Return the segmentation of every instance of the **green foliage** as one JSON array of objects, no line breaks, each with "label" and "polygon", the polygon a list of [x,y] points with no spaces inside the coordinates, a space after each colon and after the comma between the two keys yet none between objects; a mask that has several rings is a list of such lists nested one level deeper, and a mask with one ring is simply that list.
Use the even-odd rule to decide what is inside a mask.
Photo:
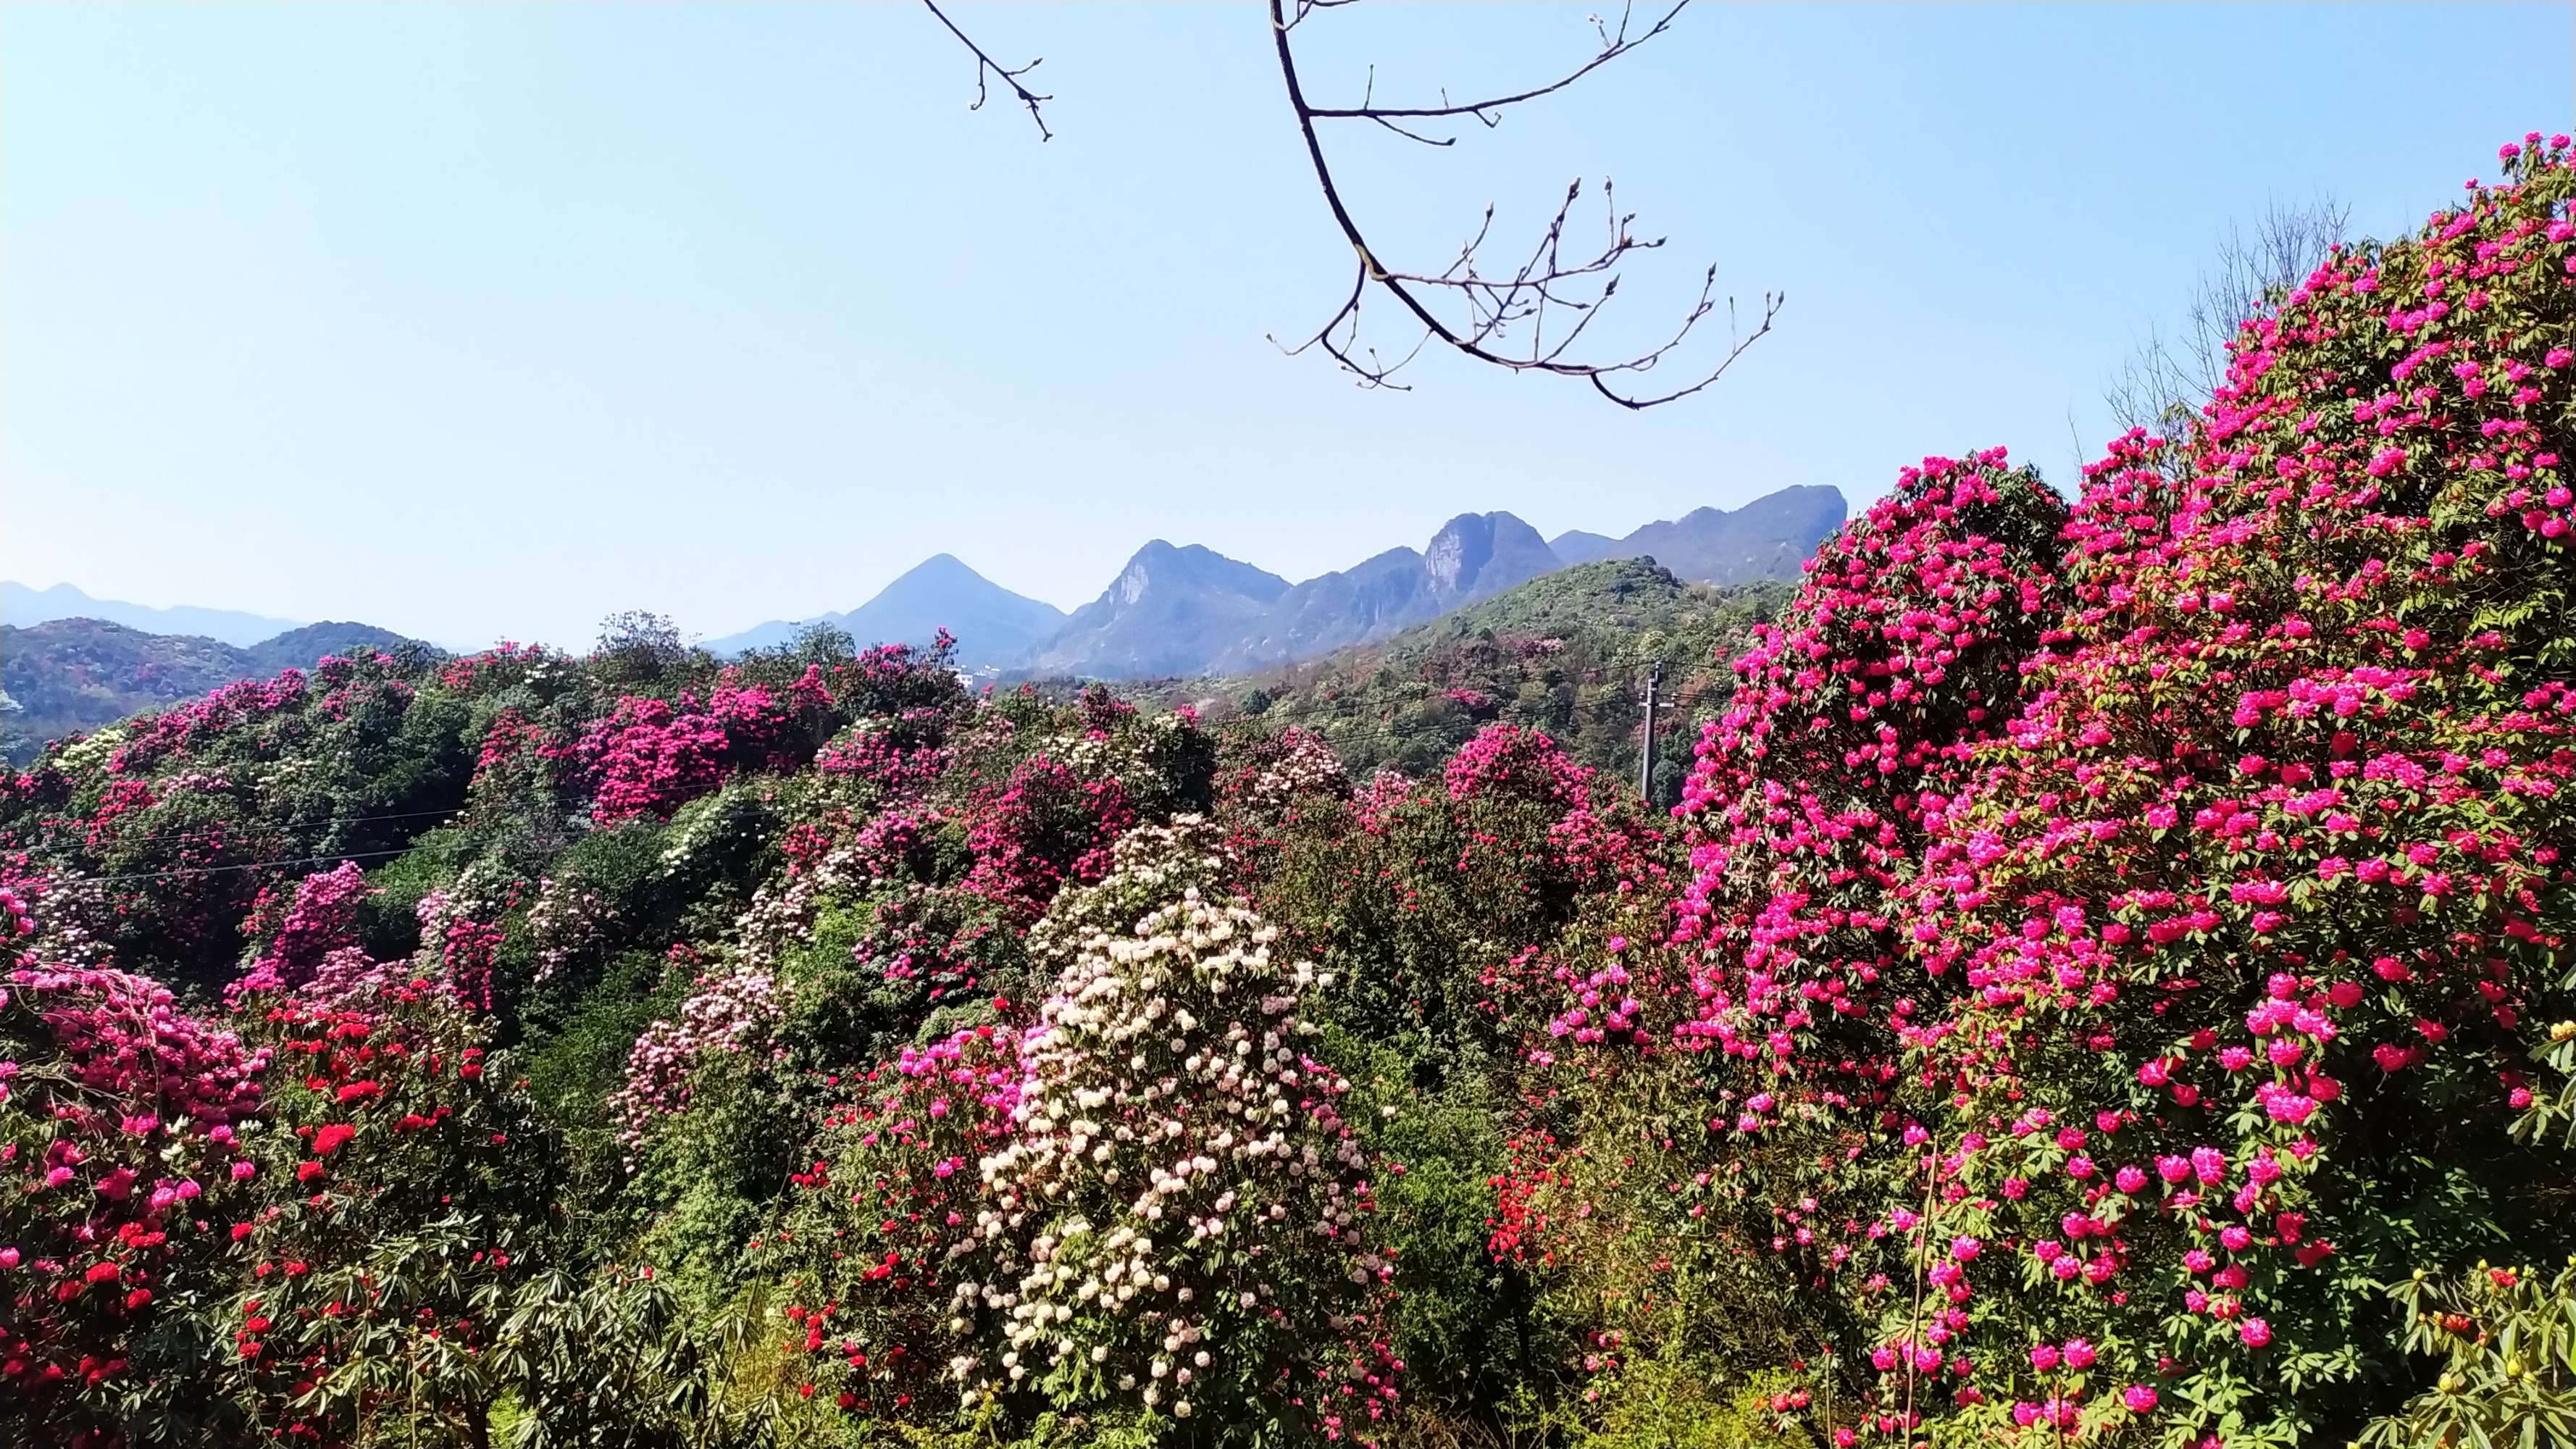
[{"label": "green foliage", "polygon": [[1774,1397],[1788,1394],[1796,1380],[1785,1374],[1730,1379],[1722,1368],[1703,1361],[1658,1357],[1606,1368],[1597,1376],[1598,1388],[1583,1399],[1549,1407],[1535,1414],[1522,1431],[1569,1449],[1814,1449],[1816,1440],[1773,1408]]},{"label": "green foliage", "polygon": [[2436,1445],[2443,1449],[2565,1449],[2576,1444],[2576,1257],[2551,1278],[2527,1269],[2492,1268],[2483,1261],[2460,1279],[2441,1279],[2419,1272],[2389,1291],[2404,1313],[2406,1351],[2441,1363],[2437,1381],[2398,1413],[2373,1424],[2361,1442],[2375,1449]]},{"label": "green foliage", "polygon": [[550,1121],[561,1124],[577,1181],[614,1183],[623,1153],[607,1115],[609,1099],[623,1082],[628,1052],[648,1024],[674,1010],[687,991],[685,975],[675,979],[665,958],[643,951],[624,951],[577,996],[566,999],[553,992],[540,992],[521,1021],[526,1037],[509,1059],[509,1068],[523,1074],[530,1093]]},{"label": "green foliage", "polygon": [[1177,702],[1214,697],[1209,719],[1258,718],[1267,730],[1299,725],[1323,736],[1357,779],[1382,766],[1415,775],[1433,772],[1485,723],[1498,720],[1549,733],[1579,762],[1633,779],[1641,720],[1640,691],[1651,666],[1666,670],[1658,754],[1673,801],[1690,758],[1691,723],[1723,698],[1729,682],[1724,669],[1752,625],[1772,616],[1789,593],[1786,585],[1763,584],[1722,589],[1684,583],[1648,559],[1589,562],[1552,573],[1385,639],[1248,679],[1157,686],[1154,697]]}]

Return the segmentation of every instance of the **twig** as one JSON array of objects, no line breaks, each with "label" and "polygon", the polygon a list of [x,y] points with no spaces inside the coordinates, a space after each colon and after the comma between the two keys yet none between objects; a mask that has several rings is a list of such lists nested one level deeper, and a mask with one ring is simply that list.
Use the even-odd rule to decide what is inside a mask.
[{"label": "twig", "polygon": [[1623,7],[1616,34],[1596,20],[1596,28],[1603,41],[1603,49],[1581,67],[1548,84],[1484,100],[1459,103],[1449,102],[1444,94],[1441,105],[1417,107],[1375,107],[1367,97],[1358,108],[1315,108],[1308,114],[1321,119],[1380,119],[1389,117],[1421,119],[1472,116],[1491,127],[1499,123],[1499,110],[1561,91],[1603,65],[1665,33],[1690,0],[1678,0],[1645,33],[1632,40],[1626,37],[1633,6]]},{"label": "twig", "polygon": [[[1475,119],[1489,128],[1499,124],[1501,109],[1555,93],[1666,31],[1690,0],[1678,0],[1641,34],[1630,36],[1630,12],[1623,10],[1616,27],[1595,21],[1602,48],[1590,60],[1551,83],[1491,98],[1426,106],[1378,106],[1372,68],[1357,107],[1316,107],[1306,98],[1289,34],[1317,9],[1338,7],[1353,0],[1292,0],[1268,0],[1278,64],[1314,173],[1331,214],[1358,259],[1349,295],[1323,326],[1294,347],[1271,339],[1291,356],[1319,348],[1366,387],[1404,388],[1392,378],[1434,339],[1480,361],[1515,372],[1534,372],[1585,379],[1603,397],[1635,411],[1691,396],[1712,384],[1772,325],[1785,296],[1766,292],[1759,322],[1748,335],[1738,327],[1733,300],[1728,301],[1732,346],[1707,372],[1670,391],[1645,395],[1624,379],[1649,372],[1679,347],[1715,308],[1714,264],[1682,322],[1659,347],[1611,362],[1582,361],[1568,354],[1620,285],[1616,268],[1632,252],[1659,249],[1663,239],[1639,240],[1629,230],[1635,214],[1618,212],[1611,184],[1602,183],[1608,233],[1599,251],[1567,256],[1568,218],[1583,189],[1580,179],[1572,184],[1526,259],[1506,275],[1487,276],[1479,268],[1479,254],[1493,223],[1492,206],[1452,262],[1435,274],[1392,269],[1379,257],[1345,201],[1322,147],[1317,121],[1364,120],[1424,145],[1448,147],[1456,138],[1427,135],[1399,121]],[[1423,330],[1401,358],[1389,364],[1359,338],[1362,310],[1372,284],[1387,293]],[[1551,345],[1545,323],[1550,308],[1577,314]],[[1453,297],[1464,315],[1453,321],[1438,315],[1429,298]]]},{"label": "twig", "polygon": [[1040,132],[1042,141],[1051,140],[1052,134],[1042,115],[1041,104],[1054,97],[1033,92],[1018,80],[1041,64],[1043,57],[1034,58],[1022,66],[1011,68],[1000,65],[945,14],[935,0],[922,0],[925,6],[977,59],[978,96],[969,110],[980,110],[989,97],[987,77],[997,78],[1012,90],[1016,97],[1027,109]]}]

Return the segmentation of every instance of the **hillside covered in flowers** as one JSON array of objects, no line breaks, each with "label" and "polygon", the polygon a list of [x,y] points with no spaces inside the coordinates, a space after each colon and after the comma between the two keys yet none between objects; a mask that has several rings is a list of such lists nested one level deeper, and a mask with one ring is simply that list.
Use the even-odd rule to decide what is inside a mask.
[{"label": "hillside covered in flowers", "polygon": [[2127,434],[2064,495],[1998,448],[1924,460],[1827,544],[1734,656],[1669,811],[1506,715],[1410,773],[1352,770],[1319,733],[1242,711],[1220,723],[1091,691],[970,693],[940,647],[859,649],[825,631],[727,667],[630,631],[583,657],[515,646],[438,662],[358,650],[46,747],[0,800],[0,1443],[57,1446],[1229,1446],[2568,1445],[2576,1431],[2576,664],[2568,447],[2576,419],[2576,170],[2567,136],[2532,136],[2409,239],[2342,250],[2243,327],[2215,402],[2164,437]]}]

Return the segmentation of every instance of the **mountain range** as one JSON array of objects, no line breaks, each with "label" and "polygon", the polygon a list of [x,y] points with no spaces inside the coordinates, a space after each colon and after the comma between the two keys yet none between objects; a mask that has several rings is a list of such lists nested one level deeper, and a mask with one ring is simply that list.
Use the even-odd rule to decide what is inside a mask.
[{"label": "mountain range", "polygon": [[302,626],[303,621],[277,619],[235,611],[184,606],[161,608],[93,598],[70,584],[59,584],[40,590],[13,582],[0,582],[0,623],[21,628],[57,620],[81,618],[103,621],[154,634],[202,637],[240,648],[251,647]]},{"label": "mountain range", "polygon": [[1511,513],[1462,514],[1448,521],[1421,550],[1397,548],[1297,585],[1199,546],[1179,548],[1158,539],[1139,551],[1110,586],[1018,665],[1029,674],[1128,678],[1243,674],[1378,640],[1577,563],[1651,558],[1683,582],[1728,585],[1797,577],[1801,563],[1848,517],[1844,498],[1832,487],[1802,486],[1776,491],[1731,512],[1705,507],[1677,519],[1650,523],[1619,539],[1576,531],[1548,540]]},{"label": "mountain range", "polygon": [[1796,587],[1783,579],[1714,587],[1684,582],[1649,558],[1622,558],[1570,565],[1378,639],[1296,662],[1224,677],[1157,680],[1130,685],[1126,693],[1138,705],[1194,705],[1205,722],[1256,716],[1273,728],[1295,725],[1321,733],[1356,779],[1383,765],[1419,777],[1434,773],[1482,726],[1497,719],[1542,730],[1583,764],[1633,777],[1640,743],[1640,683],[1653,668],[1664,670],[1662,702],[1672,726],[1657,737],[1652,778],[1659,803],[1676,801],[1698,737],[1691,725],[1733,692],[1733,667],[1753,624],[1774,617]]},{"label": "mountain range", "polygon": [[1680,580],[1728,586],[1766,579],[1794,579],[1818,543],[1838,529],[1848,514],[1839,490],[1818,486],[1797,486],[1772,492],[1732,512],[1703,507],[1675,520],[1648,523],[1621,540],[1574,530],[1549,541],[1552,549],[1566,565],[1605,559],[1652,558]]},{"label": "mountain range", "polygon": [[812,622],[837,624],[858,641],[926,643],[942,624],[959,637],[961,664],[1017,674],[1121,679],[1243,674],[1377,640],[1569,566],[1587,562],[1651,558],[1684,582],[1728,585],[1796,577],[1801,563],[1846,520],[1846,501],[1832,486],[1797,486],[1776,491],[1732,511],[1709,508],[1643,526],[1622,538],[1574,530],[1549,539],[1508,511],[1458,515],[1419,549],[1398,546],[1340,570],[1297,583],[1201,546],[1153,540],[1140,549],[1100,595],[1068,616],[996,585],[948,554],[929,560],[853,611],[798,623],[775,621],[704,645],[720,655],[785,644]]},{"label": "mountain range", "polygon": [[[802,621],[773,621],[703,645],[720,656],[790,645],[804,628],[829,623],[861,643],[927,643],[942,626],[959,637],[959,663],[983,673],[1133,679],[1246,675],[1380,640],[1573,565],[1650,558],[1680,582],[1728,585],[1796,577],[1801,563],[1846,520],[1846,501],[1833,487],[1801,486],[1779,490],[1731,511],[1708,508],[1644,525],[1622,538],[1575,530],[1548,539],[1508,511],[1451,518],[1420,548],[1390,548],[1349,567],[1297,583],[1205,548],[1157,539],[1140,548],[1101,595],[1070,614],[1000,587],[948,553],[926,560],[853,610]],[[8,749],[114,719],[361,643],[392,649],[403,637],[361,624],[309,625],[216,609],[151,607],[94,599],[67,584],[41,590],[0,583],[0,677]]]}]

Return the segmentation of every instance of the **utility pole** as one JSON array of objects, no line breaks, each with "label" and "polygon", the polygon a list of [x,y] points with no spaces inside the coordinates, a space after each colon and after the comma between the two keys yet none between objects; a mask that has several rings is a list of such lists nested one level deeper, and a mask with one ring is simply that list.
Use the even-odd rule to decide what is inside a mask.
[{"label": "utility pole", "polygon": [[1663,673],[1660,661],[1656,661],[1651,667],[1646,680],[1642,701],[1644,727],[1639,772],[1640,798],[1652,807],[1652,782],[1655,723],[1659,688]]}]

